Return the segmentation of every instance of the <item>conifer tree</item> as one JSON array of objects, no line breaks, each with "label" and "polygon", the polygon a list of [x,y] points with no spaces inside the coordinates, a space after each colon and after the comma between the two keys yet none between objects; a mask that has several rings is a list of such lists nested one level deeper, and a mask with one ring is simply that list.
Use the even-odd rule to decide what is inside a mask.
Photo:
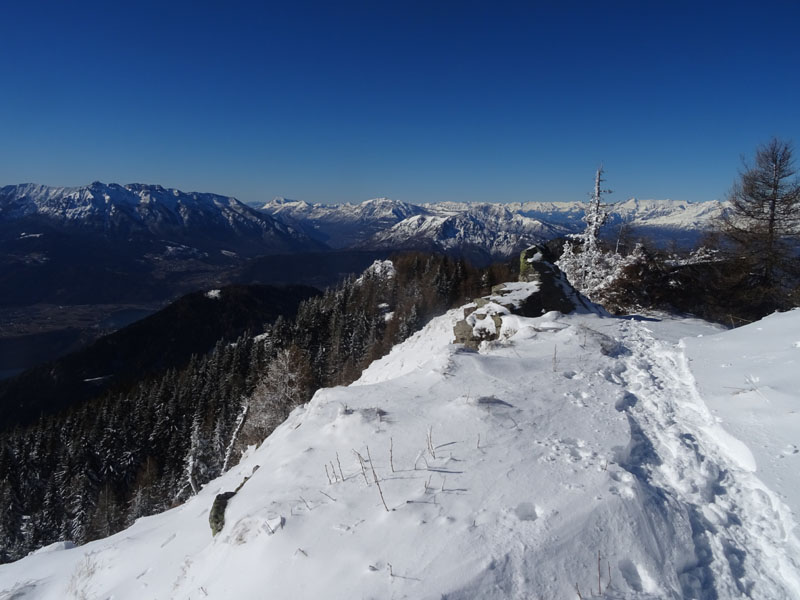
[{"label": "conifer tree", "polygon": [[740,295],[745,292],[742,299],[753,305],[761,315],[777,309],[788,308],[791,304],[789,292],[795,286],[799,270],[797,266],[797,243],[800,236],[800,180],[798,180],[791,143],[774,138],[767,143],[757,148],[754,164],[745,166],[729,194],[730,211],[722,218],[722,233],[733,259],[741,264],[741,279],[734,283]]}]

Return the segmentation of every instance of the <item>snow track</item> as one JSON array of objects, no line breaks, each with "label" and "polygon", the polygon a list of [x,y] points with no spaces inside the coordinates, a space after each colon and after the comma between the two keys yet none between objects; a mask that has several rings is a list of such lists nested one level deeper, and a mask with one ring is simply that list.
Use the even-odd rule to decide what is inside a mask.
[{"label": "snow track", "polygon": [[630,352],[623,360],[626,368],[620,375],[626,389],[624,400],[616,406],[627,414],[631,430],[631,444],[619,458],[620,464],[636,477],[656,505],[669,503],[680,506],[690,523],[695,557],[689,557],[679,577],[684,597],[706,600],[730,598],[761,598],[770,600],[800,598],[800,574],[798,542],[791,534],[791,522],[786,509],[769,489],[749,470],[743,468],[737,454],[740,444],[722,429],[701,399],[683,352],[657,339],[644,324],[632,321],[621,326],[622,341]]}]

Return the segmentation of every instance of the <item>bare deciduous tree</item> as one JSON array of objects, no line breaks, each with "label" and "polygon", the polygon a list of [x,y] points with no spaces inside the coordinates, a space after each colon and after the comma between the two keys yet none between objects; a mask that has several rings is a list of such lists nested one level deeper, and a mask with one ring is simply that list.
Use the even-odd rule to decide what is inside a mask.
[{"label": "bare deciduous tree", "polygon": [[309,399],[311,389],[310,376],[311,367],[305,354],[293,345],[292,347],[278,351],[275,357],[268,363],[266,371],[249,400],[248,410],[241,437],[244,443],[260,442],[276,427],[284,421],[292,410]]}]

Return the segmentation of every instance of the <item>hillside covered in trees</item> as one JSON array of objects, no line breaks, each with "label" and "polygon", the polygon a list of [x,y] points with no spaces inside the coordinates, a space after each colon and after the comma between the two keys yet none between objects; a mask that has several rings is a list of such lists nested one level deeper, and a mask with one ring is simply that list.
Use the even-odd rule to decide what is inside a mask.
[{"label": "hillside covered in trees", "polygon": [[62,413],[41,418],[37,423],[0,434],[0,507],[0,557],[5,561],[18,559],[34,549],[58,540],[71,540],[78,544],[116,532],[141,516],[158,512],[184,500],[236,462],[248,444],[260,442],[296,406],[308,400],[317,388],[353,382],[364,367],[423,326],[429,319],[468,297],[484,293],[494,283],[512,278],[510,267],[499,265],[479,271],[462,261],[436,256],[413,254],[396,257],[392,262],[379,262],[362,275],[301,303],[294,319],[279,318],[256,335],[248,332],[232,342],[219,342],[209,354],[193,356],[185,368],[175,369],[75,406]]}]

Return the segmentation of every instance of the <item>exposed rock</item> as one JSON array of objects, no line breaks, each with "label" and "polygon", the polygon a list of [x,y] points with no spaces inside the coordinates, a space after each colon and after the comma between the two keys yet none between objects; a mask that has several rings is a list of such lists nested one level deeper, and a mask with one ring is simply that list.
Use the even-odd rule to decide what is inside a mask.
[{"label": "exposed rock", "polygon": [[535,317],[551,311],[557,311],[567,314],[578,308],[594,311],[590,303],[577,292],[569,283],[561,271],[549,259],[549,252],[543,246],[531,246],[522,252],[520,256],[520,269],[519,282],[537,282],[539,286],[539,291],[525,299],[514,312],[523,316]]},{"label": "exposed rock", "polygon": [[214,536],[221,531],[224,526],[225,520],[225,511],[230,498],[234,497],[237,492],[224,492],[216,496],[212,505],[209,515],[209,522],[212,533]]},{"label": "exposed rock", "polygon": [[209,514],[209,522],[212,533],[214,536],[221,531],[224,526],[225,520],[225,510],[230,499],[235,496],[258,469],[260,465],[255,465],[250,475],[245,478],[233,492],[226,492],[216,495]]},{"label": "exposed rock", "polygon": [[[511,313],[529,317],[536,317],[551,311],[557,311],[566,314],[578,309],[596,312],[597,308],[575,291],[558,268],[549,259],[549,253],[544,247],[532,246],[521,253],[519,283],[494,285],[491,290],[491,295],[476,299],[473,306],[464,309],[464,319],[456,323],[454,327],[455,343],[463,344],[467,348],[477,350],[481,342],[498,339],[502,329],[502,319],[504,314]],[[487,323],[487,317],[491,317],[491,324]]]}]

